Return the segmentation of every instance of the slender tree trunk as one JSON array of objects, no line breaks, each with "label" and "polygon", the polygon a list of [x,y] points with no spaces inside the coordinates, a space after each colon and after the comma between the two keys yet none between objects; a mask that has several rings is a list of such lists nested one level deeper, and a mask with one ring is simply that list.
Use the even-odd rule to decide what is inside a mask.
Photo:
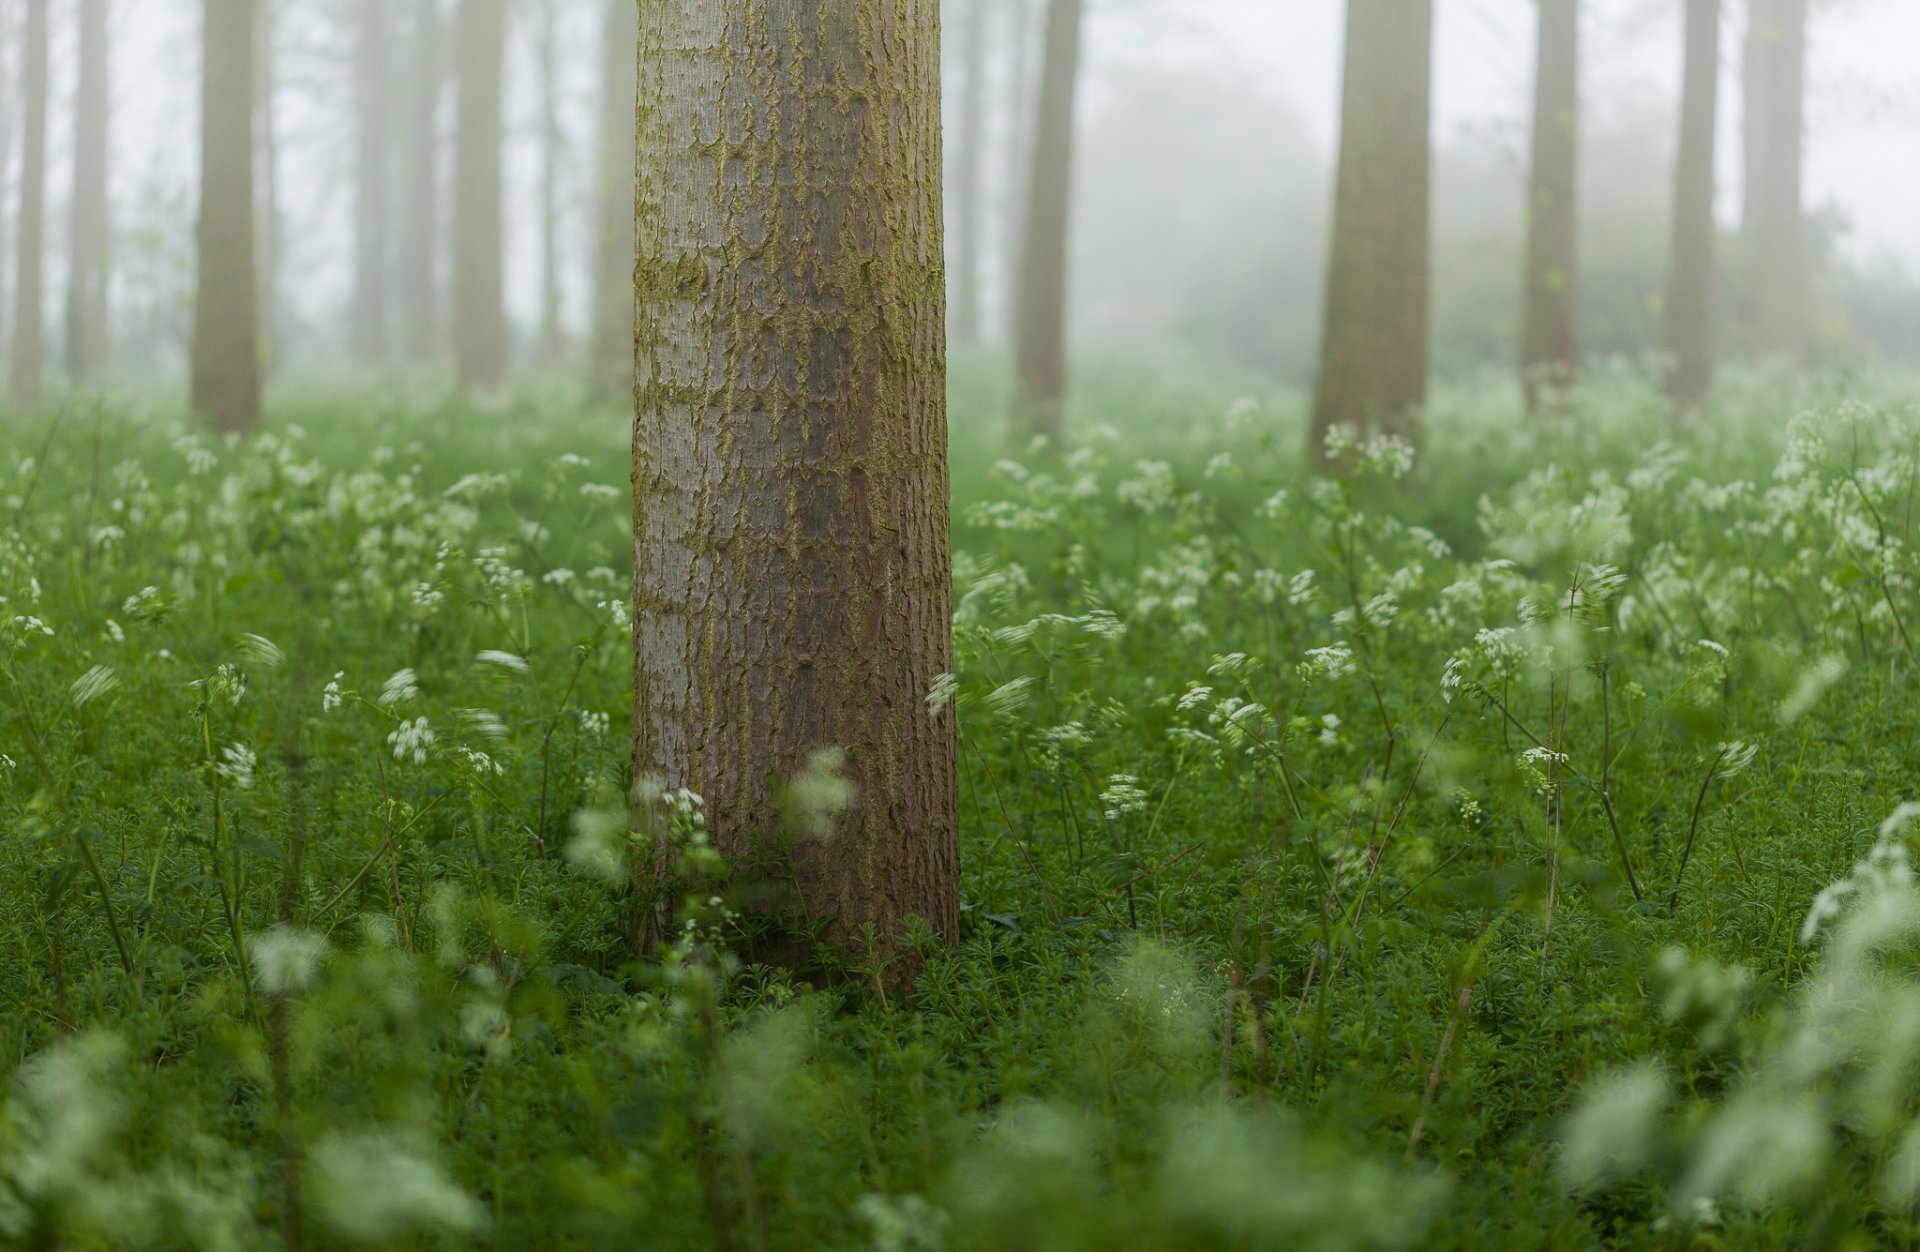
[{"label": "slender tree trunk", "polygon": [[75,98],[72,193],[70,203],[69,277],[66,322],[69,373],[77,380],[91,379],[105,366],[107,357],[107,281],[108,207],[107,168],[109,101],[107,34],[107,0],[80,0]]},{"label": "slender tree trunk", "polygon": [[48,80],[48,0],[28,0],[26,25],[23,36],[21,77],[24,85],[24,131],[17,241],[16,298],[9,393],[14,407],[35,408],[41,401],[43,357],[43,275],[45,168]]},{"label": "slender tree trunk", "polygon": [[253,133],[256,0],[204,0],[201,200],[197,235],[198,271],[191,367],[191,408],[223,432],[248,431],[258,424],[262,404],[255,277],[254,137]]},{"label": "slender tree trunk", "polygon": [[1770,121],[1767,113],[1771,94],[1769,79],[1774,63],[1770,48],[1779,28],[1776,15],[1781,0],[1748,0],[1746,28],[1742,52],[1742,232],[1751,238],[1758,233]]},{"label": "slender tree trunk", "polygon": [[1577,155],[1579,112],[1579,0],[1540,0],[1523,321],[1523,375],[1529,411],[1536,410],[1542,398],[1564,391],[1574,380],[1580,363],[1576,308],[1577,259]]},{"label": "slender tree trunk", "polygon": [[[18,76],[8,74],[10,45],[16,33],[12,11],[0,9],[0,292],[4,292],[10,254],[7,245],[12,238],[9,215],[13,206],[11,176],[14,138],[19,117],[20,94]],[[0,298],[0,318],[11,312],[10,305]]]},{"label": "slender tree trunk", "polygon": [[469,391],[492,390],[503,382],[507,340],[503,295],[502,156],[501,104],[506,0],[460,0],[458,37],[460,76],[458,125],[456,137],[453,302],[456,365],[461,385]]},{"label": "slender tree trunk", "polygon": [[540,336],[541,356],[549,361],[559,358],[561,348],[561,289],[559,235],[559,182],[564,140],[559,113],[557,22],[554,0],[542,0],[538,44],[542,173],[540,190],[542,261],[542,294]]},{"label": "slender tree trunk", "polygon": [[965,21],[963,37],[962,124],[958,144],[956,262],[954,340],[965,345],[977,344],[981,337],[981,304],[980,295],[984,201],[982,171],[986,106],[986,62],[989,0],[965,0]]},{"label": "slender tree trunk", "polygon": [[1017,333],[1022,286],[1020,276],[1024,258],[1026,214],[1034,155],[1033,113],[1038,87],[1033,75],[1033,54],[1035,43],[1033,0],[1006,0],[1009,34],[1008,102],[1004,205],[1002,219],[1003,239],[1000,250],[1006,275],[1002,334]]},{"label": "slender tree trunk", "polygon": [[404,123],[399,129],[402,207],[398,243],[398,303],[402,319],[406,357],[418,364],[435,358],[439,341],[437,261],[441,236],[438,175],[441,168],[439,119],[444,80],[443,24],[440,19],[438,0],[413,0],[407,8],[412,18],[407,57],[392,67],[396,75],[395,95],[403,101]]},{"label": "slender tree trunk", "polygon": [[355,276],[352,337],[357,355],[366,363],[385,360],[390,346],[387,321],[389,195],[388,92],[390,80],[387,62],[392,39],[391,0],[358,0],[356,17],[355,84],[357,122],[356,155]]},{"label": "slender tree trunk", "polygon": [[1719,0],[1687,0],[1685,63],[1680,137],[1676,165],[1672,250],[1666,308],[1668,350],[1673,361],[1667,387],[1671,400],[1681,409],[1692,409],[1705,399],[1711,387],[1714,365],[1715,232],[1714,197],[1719,45]]},{"label": "slender tree trunk", "polygon": [[1059,444],[1064,434],[1066,301],[1075,96],[1080,54],[1083,0],[1050,0],[1032,166],[1029,181],[1016,336],[1015,418],[1025,433]]},{"label": "slender tree trunk", "polygon": [[632,404],[633,377],[635,185],[635,139],[636,51],[638,40],[638,10],[634,0],[605,0],[599,152],[599,233],[595,280],[594,360],[606,395],[621,397],[624,404]]},{"label": "slender tree trunk", "polygon": [[[954,713],[927,700],[951,662],[937,0],[680,0],[643,6],[640,31],[635,438],[635,776],[700,792],[717,848],[736,860],[766,849],[784,826],[779,777],[793,778],[818,751],[840,749],[856,798],[826,839],[800,839],[793,848],[795,901],[834,938],[856,946],[870,924],[892,963],[880,978],[897,983],[911,968],[900,942],[910,916],[951,937],[958,926]],[[729,118],[724,144],[713,127]]]},{"label": "slender tree trunk", "polygon": [[1761,352],[1797,366],[1805,364],[1808,287],[1806,231],[1803,198],[1807,0],[1771,0],[1754,11],[1767,22],[1748,32],[1748,55],[1765,65],[1758,90],[1762,103],[1757,136],[1750,140],[1749,153],[1760,159],[1746,180],[1754,198],[1753,241],[1757,255]]},{"label": "slender tree trunk", "polygon": [[1374,428],[1410,436],[1416,433],[1427,385],[1431,230],[1430,144],[1432,0],[1349,0],[1339,161],[1319,369],[1308,453],[1315,462],[1325,464],[1327,435],[1336,428],[1358,431]]},{"label": "slender tree trunk", "polygon": [[262,368],[275,359],[280,318],[281,220],[279,196],[276,89],[275,36],[279,0],[254,0],[254,119],[259,203],[256,209],[258,290],[255,302]]}]

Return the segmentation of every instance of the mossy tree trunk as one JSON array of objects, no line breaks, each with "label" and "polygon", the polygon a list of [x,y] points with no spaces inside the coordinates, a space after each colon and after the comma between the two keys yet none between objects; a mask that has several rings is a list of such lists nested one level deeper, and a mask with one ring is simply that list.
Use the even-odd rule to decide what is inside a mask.
[{"label": "mossy tree trunk", "polygon": [[1321,348],[1308,451],[1313,462],[1324,465],[1327,434],[1336,427],[1414,435],[1427,387],[1431,229],[1430,147],[1432,0],[1349,0],[1342,105],[1342,124]]},{"label": "mossy tree trunk", "polygon": [[1757,114],[1747,119],[1747,203],[1752,216],[1744,221],[1757,265],[1760,351],[1796,366],[1804,364],[1807,348],[1808,261],[1803,194],[1807,0],[1754,0],[1747,37],[1748,104]]},{"label": "mossy tree trunk", "polygon": [[107,295],[109,73],[107,43],[107,0],[81,0],[78,15],[72,190],[69,209],[69,275],[66,312],[68,370],[77,381],[92,378],[105,366],[108,352]]},{"label": "mossy tree trunk", "polygon": [[201,198],[197,233],[198,273],[191,366],[191,407],[221,431],[247,431],[258,425],[261,402],[255,275],[255,234],[253,121],[256,11],[254,0],[204,0]]},{"label": "mossy tree trunk", "polygon": [[638,38],[638,11],[636,0],[605,0],[602,48],[599,160],[599,230],[595,293],[594,358],[604,392],[630,404],[632,396],[634,324],[634,216],[636,53]]},{"label": "mossy tree trunk", "polygon": [[1538,0],[1539,17],[1533,121],[1523,327],[1523,375],[1529,411],[1572,385],[1580,363],[1577,318],[1577,155],[1579,112],[1579,0]]},{"label": "mossy tree trunk", "polygon": [[1687,0],[1681,127],[1676,163],[1671,255],[1665,313],[1667,345],[1671,361],[1667,392],[1677,407],[1690,410],[1704,400],[1711,388],[1714,366],[1715,233],[1714,204],[1719,48],[1719,0]]},{"label": "mossy tree trunk", "polygon": [[455,162],[453,317],[456,366],[460,384],[470,392],[496,389],[503,382],[507,342],[503,282],[502,181],[502,82],[507,0],[460,0],[458,23],[459,93]]},{"label": "mossy tree trunk", "polygon": [[397,244],[397,299],[405,357],[416,364],[434,360],[440,349],[441,320],[439,312],[440,200],[438,173],[442,168],[439,122],[447,56],[442,44],[445,32],[436,0],[410,0],[406,56],[391,64],[395,81],[391,89],[404,116],[396,128],[400,159],[400,207]]},{"label": "mossy tree trunk", "polygon": [[639,46],[634,465],[635,515],[635,775],[700,792],[717,848],[736,860],[765,849],[783,828],[779,777],[793,778],[818,750],[840,749],[857,798],[826,839],[794,845],[794,899],[835,938],[853,940],[870,924],[894,953],[910,916],[951,937],[958,918],[954,712],[929,710],[928,694],[951,663],[937,0],[665,0],[642,7]]},{"label": "mossy tree trunk", "polygon": [[392,0],[358,0],[355,21],[356,190],[354,324],[351,330],[356,353],[364,362],[384,361],[390,345],[387,322],[389,195],[389,164],[391,148],[388,138],[390,77],[386,64],[393,39]]},{"label": "mossy tree trunk", "polygon": [[24,135],[20,179],[20,204],[17,222],[16,297],[8,393],[14,407],[33,408],[41,401],[44,346],[43,305],[43,274],[46,140],[48,97],[48,0],[29,0],[22,40],[21,78],[24,90]]},{"label": "mossy tree trunk", "polygon": [[1027,198],[1023,247],[1017,278],[1020,294],[1017,306],[1014,414],[1017,429],[1027,435],[1043,437],[1058,445],[1064,434],[1066,375],[1065,350],[1068,258],[1074,136],[1074,100],[1078,78],[1084,0],[1049,0],[1031,167],[1025,183]]}]

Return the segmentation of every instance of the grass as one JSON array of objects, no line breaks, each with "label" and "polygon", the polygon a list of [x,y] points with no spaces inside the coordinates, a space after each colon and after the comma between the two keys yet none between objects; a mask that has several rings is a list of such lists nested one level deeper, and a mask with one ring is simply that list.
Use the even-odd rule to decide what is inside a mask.
[{"label": "grass", "polygon": [[[954,377],[957,704],[961,711],[964,931],[903,1002],[871,992],[857,953],[818,990],[761,964],[731,903],[752,885],[705,849],[695,809],[664,796],[628,844],[625,426],[541,395],[482,411],[426,396],[295,396],[252,443],[217,444],[166,415],[83,406],[0,435],[0,1001],[0,1061],[17,1076],[0,1117],[0,1245],[34,1247],[1422,1248],[1911,1245],[1916,1074],[1904,824],[1880,824],[1914,790],[1909,631],[1920,629],[1910,542],[1920,426],[1873,377],[1786,398],[1774,379],[1732,379],[1710,413],[1677,432],[1632,370],[1602,370],[1561,416],[1530,426],[1498,385],[1466,383],[1441,395],[1417,462],[1390,445],[1356,449],[1348,478],[1312,482],[1299,467],[1299,398],[1115,365],[1087,378],[1068,456],[1000,446],[992,362],[962,362]],[[629,963],[624,867],[634,854],[671,857],[685,932],[661,963]],[[1814,897],[1840,879],[1858,886],[1803,931]]]}]

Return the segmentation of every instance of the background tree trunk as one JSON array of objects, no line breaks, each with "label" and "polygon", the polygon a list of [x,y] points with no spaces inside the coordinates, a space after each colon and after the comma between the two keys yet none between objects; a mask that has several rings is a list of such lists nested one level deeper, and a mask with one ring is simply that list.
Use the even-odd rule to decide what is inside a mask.
[{"label": "background tree trunk", "polygon": [[839,748],[858,797],[827,838],[795,846],[795,898],[839,940],[872,924],[894,955],[909,916],[950,937],[958,928],[954,713],[929,713],[927,695],[951,663],[937,0],[683,0],[644,6],[640,30],[636,406],[635,430],[635,775],[699,791],[718,849],[736,859],[762,848],[784,825],[775,776],[793,778],[820,749]]},{"label": "background tree trunk", "polygon": [[972,345],[981,340],[981,302],[980,298],[984,204],[982,175],[986,105],[986,73],[989,0],[965,0],[965,23],[963,28],[962,115],[958,146],[957,195],[956,268],[953,338],[957,343]]},{"label": "background tree trunk", "polygon": [[1033,77],[1033,52],[1036,46],[1033,0],[1007,0],[1008,74],[1005,96],[1008,102],[1004,202],[1001,216],[1003,235],[999,250],[1007,277],[1004,287],[1002,314],[1005,320],[1001,334],[1017,333],[1020,300],[1025,289],[1021,279],[1025,242],[1025,219],[1033,161],[1033,115],[1038,86]]},{"label": "background tree trunk", "polygon": [[441,236],[438,176],[440,169],[439,119],[444,80],[443,24],[440,19],[438,0],[412,0],[408,7],[412,21],[405,58],[390,66],[395,75],[394,94],[404,112],[404,122],[397,128],[401,159],[401,208],[397,254],[397,293],[406,357],[415,364],[433,360],[439,347],[440,319],[436,260]]},{"label": "background tree trunk", "polygon": [[1804,364],[1807,348],[1806,318],[1808,299],[1807,247],[1803,195],[1807,0],[1762,0],[1756,4],[1748,35],[1749,78],[1758,65],[1759,81],[1749,92],[1749,100],[1759,104],[1760,114],[1748,124],[1748,157],[1758,161],[1745,178],[1755,215],[1749,224],[1758,266],[1760,351],[1797,366]]},{"label": "background tree trunk", "polygon": [[276,107],[276,46],[277,7],[283,0],[254,0],[254,97],[258,203],[256,211],[258,288],[256,298],[259,344],[257,352],[263,371],[275,356],[281,317],[280,284],[282,231],[279,191],[278,111]]},{"label": "background tree trunk", "polygon": [[456,364],[461,385],[469,391],[493,390],[503,382],[507,345],[503,285],[501,97],[505,30],[505,0],[460,0],[458,37],[460,88],[455,160],[453,311]]},{"label": "background tree trunk", "polygon": [[109,70],[107,40],[107,0],[79,0],[74,126],[74,160],[70,209],[69,276],[66,321],[69,372],[76,381],[92,378],[105,367],[108,352],[107,289],[109,203],[107,180],[109,108]]},{"label": "background tree trunk", "polygon": [[1719,0],[1687,0],[1685,63],[1680,137],[1676,165],[1672,250],[1666,308],[1668,347],[1672,360],[1667,393],[1684,410],[1704,401],[1711,387],[1714,365],[1715,235],[1714,196],[1719,44]]},{"label": "background tree trunk", "polygon": [[561,353],[561,307],[559,189],[564,140],[559,113],[559,73],[555,0],[541,0],[537,52],[539,67],[541,181],[540,186],[541,278],[540,356],[547,361],[557,360]]},{"label": "background tree trunk", "polygon": [[387,62],[392,39],[391,0],[358,0],[355,22],[356,183],[355,276],[352,335],[356,353],[364,362],[377,363],[386,360],[390,344],[387,323],[389,192],[388,94],[390,79]]},{"label": "background tree trunk", "polygon": [[29,0],[22,45],[22,80],[24,87],[24,137],[20,182],[20,208],[18,217],[15,322],[13,329],[9,393],[12,403],[19,408],[35,408],[41,401],[43,357],[43,276],[45,168],[48,80],[48,0]]},{"label": "background tree trunk", "polygon": [[1430,143],[1432,0],[1349,0],[1340,146],[1320,359],[1308,453],[1316,463],[1324,463],[1326,435],[1335,427],[1414,434],[1427,386],[1431,228]]},{"label": "background tree trunk", "polygon": [[1017,279],[1020,285],[1016,339],[1015,418],[1027,434],[1046,437],[1057,446],[1063,435],[1066,374],[1065,355],[1067,275],[1074,127],[1074,101],[1080,53],[1083,0],[1050,0],[1025,224],[1025,243]]},{"label": "background tree trunk", "polygon": [[1577,159],[1579,111],[1579,0],[1539,0],[1539,21],[1523,322],[1523,373],[1529,411],[1536,408],[1543,397],[1564,391],[1576,377],[1580,355],[1577,324]]},{"label": "background tree trunk", "polygon": [[201,199],[197,235],[198,271],[191,367],[191,407],[222,432],[247,431],[259,424],[261,393],[255,277],[253,120],[256,10],[254,0],[204,0]]},{"label": "background tree trunk", "polygon": [[638,41],[637,7],[633,0],[605,0],[599,154],[599,233],[595,288],[594,360],[606,394],[631,406],[633,389],[635,148],[636,49]]}]

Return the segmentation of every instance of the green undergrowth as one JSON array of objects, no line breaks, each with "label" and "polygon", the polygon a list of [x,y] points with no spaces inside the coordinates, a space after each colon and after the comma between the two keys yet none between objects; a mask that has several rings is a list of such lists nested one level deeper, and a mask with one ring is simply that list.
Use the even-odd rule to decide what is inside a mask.
[{"label": "green undergrowth", "polygon": [[[1065,453],[1001,444],[992,362],[962,363],[953,388],[957,674],[938,694],[960,710],[964,932],[950,949],[919,938],[925,974],[904,998],[856,954],[809,980],[758,964],[736,917],[743,883],[707,849],[694,798],[657,795],[629,814],[626,430],[619,416],[536,394],[481,410],[429,397],[293,395],[254,440],[227,444],[129,404],[80,405],[0,430],[0,1063],[15,1076],[0,1105],[0,1246],[77,1249],[318,1247],[1062,1249],[1910,1246],[1920,1174],[1920,996],[1904,802],[1914,799],[1913,526],[1920,425],[1888,380],[1789,389],[1762,375],[1729,380],[1711,411],[1678,428],[1632,369],[1602,367],[1562,411],[1528,423],[1502,386],[1465,383],[1440,395],[1421,449],[1377,441],[1337,450],[1342,474],[1314,481],[1300,468],[1301,398],[1117,365],[1086,379]],[[628,957],[635,913],[667,911],[673,940],[655,962]],[[634,857],[668,866],[671,898],[638,900],[627,887]],[[826,768],[794,790],[802,810],[846,801]]]}]

